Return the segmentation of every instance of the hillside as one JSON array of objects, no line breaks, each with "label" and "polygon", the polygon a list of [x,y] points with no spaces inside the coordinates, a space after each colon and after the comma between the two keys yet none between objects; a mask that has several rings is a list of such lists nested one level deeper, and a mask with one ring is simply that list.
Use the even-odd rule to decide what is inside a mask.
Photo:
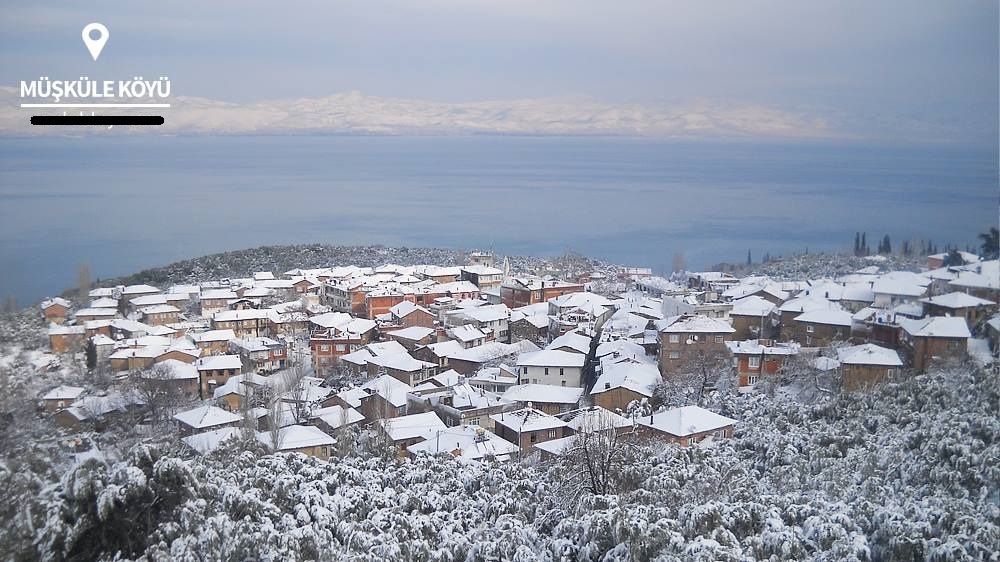
[{"label": "hillside", "polygon": [[15,559],[292,560],[708,560],[992,560],[1000,550],[1000,385],[995,375],[956,367],[889,385],[868,395],[842,395],[807,404],[759,394],[728,397],[722,411],[743,419],[733,439],[699,447],[647,446],[614,470],[614,494],[569,500],[579,489],[574,478],[581,466],[572,463],[479,465],[427,458],[409,461],[349,457],[327,463],[300,455],[268,455],[232,446],[207,458],[181,458],[171,447],[136,446],[123,461],[85,460],[59,479],[44,462],[13,459],[0,466],[0,486],[6,490],[0,548]]}]

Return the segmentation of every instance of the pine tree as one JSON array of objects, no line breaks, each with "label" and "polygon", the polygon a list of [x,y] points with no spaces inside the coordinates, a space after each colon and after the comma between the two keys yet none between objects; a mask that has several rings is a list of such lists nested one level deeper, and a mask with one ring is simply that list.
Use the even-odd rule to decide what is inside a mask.
[{"label": "pine tree", "polygon": [[752,264],[751,250],[749,249],[748,248],[747,254],[747,258],[746,262],[747,266],[753,265]]},{"label": "pine tree", "polygon": [[855,236],[854,245],[854,255],[859,257],[860,253],[861,244],[860,239],[860,233],[856,232]]},{"label": "pine tree", "polygon": [[866,241],[866,233],[862,232],[859,249],[859,255],[867,255],[869,254]]}]

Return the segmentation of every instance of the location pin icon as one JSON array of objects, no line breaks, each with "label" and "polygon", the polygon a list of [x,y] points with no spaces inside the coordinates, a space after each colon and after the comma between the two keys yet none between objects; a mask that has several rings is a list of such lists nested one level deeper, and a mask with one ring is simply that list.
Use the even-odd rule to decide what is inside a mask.
[{"label": "location pin icon", "polygon": [[[103,24],[94,22],[87,25],[83,28],[82,37],[84,43],[95,61],[97,60],[109,37],[108,29]],[[97,38],[92,37],[93,32],[100,33]]]}]

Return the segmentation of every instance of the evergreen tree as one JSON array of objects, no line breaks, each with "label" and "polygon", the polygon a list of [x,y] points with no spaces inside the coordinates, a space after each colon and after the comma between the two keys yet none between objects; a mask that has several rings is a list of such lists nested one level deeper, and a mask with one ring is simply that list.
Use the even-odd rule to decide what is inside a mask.
[{"label": "evergreen tree", "polygon": [[860,232],[856,232],[855,236],[854,245],[854,255],[859,257],[860,253],[861,244],[860,237]]},{"label": "evergreen tree", "polygon": [[997,259],[1000,254],[1000,230],[996,227],[991,227],[988,231],[979,235],[981,242],[981,255],[984,259],[989,260]]},{"label": "evergreen tree", "polygon": [[753,265],[752,264],[751,250],[749,248],[747,252],[747,257],[746,262],[747,266]]},{"label": "evergreen tree", "polygon": [[869,253],[867,248],[866,237],[866,233],[863,232],[861,235],[861,239],[859,249],[859,255],[868,255]]}]

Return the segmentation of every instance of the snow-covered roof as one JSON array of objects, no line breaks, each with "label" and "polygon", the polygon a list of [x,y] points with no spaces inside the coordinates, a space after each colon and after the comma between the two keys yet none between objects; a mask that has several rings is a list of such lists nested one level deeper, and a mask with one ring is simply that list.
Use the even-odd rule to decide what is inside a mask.
[{"label": "snow-covered roof", "polygon": [[327,446],[335,444],[336,440],[315,426],[289,425],[278,430],[277,447],[272,446],[272,432],[258,432],[256,436],[260,442],[279,451],[287,451],[320,446]]},{"label": "snow-covered roof", "polygon": [[267,319],[271,311],[267,309],[243,309],[239,310],[225,310],[217,312],[211,318],[217,322],[223,322]]},{"label": "snow-covered roof", "polygon": [[902,366],[902,362],[897,352],[871,343],[837,349],[838,360],[841,364],[860,365]]},{"label": "snow-covered roof", "polygon": [[453,327],[449,329],[448,332],[450,336],[464,342],[469,342],[485,338],[485,333],[483,332],[473,324],[467,324]]},{"label": "snow-covered roof", "polygon": [[734,301],[732,310],[730,312],[731,315],[747,316],[752,316],[756,317],[765,316],[773,312],[777,308],[774,304],[756,295],[752,295]]},{"label": "snow-covered roof", "polygon": [[579,353],[556,350],[543,350],[535,352],[522,354],[516,363],[518,367],[526,366],[545,367],[573,367],[582,368],[586,360],[586,356]]},{"label": "snow-covered roof", "polygon": [[402,301],[389,309],[390,313],[399,318],[403,318],[416,311],[422,311],[431,314],[428,310],[410,301]]},{"label": "snow-covered roof", "polygon": [[154,305],[141,308],[139,311],[144,314],[154,314],[175,313],[180,312],[178,308],[172,305],[166,304],[160,304],[158,305]]},{"label": "snow-covered roof", "polygon": [[852,324],[852,314],[842,309],[816,309],[802,314],[795,317],[794,321],[798,322],[830,325],[845,326],[850,327]]},{"label": "snow-covered roof", "polygon": [[618,414],[599,406],[590,406],[559,414],[558,417],[568,423],[569,427],[578,433],[586,433],[633,426],[632,421]]},{"label": "snow-covered roof", "polygon": [[92,300],[90,303],[89,308],[117,308],[119,302],[115,299],[107,297],[102,297]]},{"label": "snow-covered roof", "polygon": [[460,342],[453,340],[448,340],[446,341],[429,344],[425,347],[430,350],[438,357],[449,357],[464,350],[465,349]]},{"label": "snow-covered roof", "polygon": [[156,364],[168,378],[175,380],[187,380],[196,379],[199,377],[197,369],[194,365],[190,364],[174,359],[167,359]]},{"label": "snow-covered roof", "polygon": [[644,362],[651,362],[654,360],[647,356],[643,346],[633,341],[626,339],[619,339],[600,343],[596,349],[595,356],[603,361],[607,359],[632,358]]},{"label": "snow-covered roof", "polygon": [[873,282],[872,291],[877,294],[883,294],[914,297],[923,296],[926,291],[926,284],[922,285],[920,280],[929,282],[929,279],[915,275],[911,278],[887,274]]},{"label": "snow-covered roof", "polygon": [[678,437],[684,437],[704,432],[718,430],[735,424],[736,420],[715,413],[698,406],[691,405],[672,409],[636,419],[642,425]]},{"label": "snow-covered roof", "polygon": [[196,361],[196,367],[199,371],[208,370],[216,370],[231,369],[242,370],[242,361],[238,355],[217,355],[215,356],[208,356],[200,358]]},{"label": "snow-covered roof", "polygon": [[554,350],[561,347],[565,347],[585,355],[589,353],[592,341],[591,337],[574,331],[570,331],[552,340],[545,348]]},{"label": "snow-covered roof", "polygon": [[81,325],[65,325],[53,324],[48,327],[47,334],[50,335],[81,335],[85,333],[85,327]]},{"label": "snow-covered roof", "polygon": [[567,423],[560,419],[533,408],[524,408],[514,411],[497,413],[489,417],[496,423],[515,430],[523,432],[539,431],[569,426]]},{"label": "snow-covered roof", "polygon": [[726,342],[727,347],[732,354],[747,355],[796,355],[799,351],[799,345],[794,343],[777,343],[771,346],[762,345],[758,340],[747,340],[743,341],[738,341]]},{"label": "snow-covered roof", "polygon": [[624,388],[650,398],[653,394],[653,389],[662,379],[658,368],[654,365],[646,363],[622,362],[618,363],[609,363],[604,365],[601,372],[590,394],[595,395],[618,388]]},{"label": "snow-covered roof", "polygon": [[503,271],[493,267],[479,264],[475,265],[462,266],[462,271],[478,275],[502,275]]},{"label": "snow-covered roof", "polygon": [[461,461],[475,461],[488,457],[493,457],[499,460],[507,460],[519,450],[517,445],[499,437],[484,428],[477,426],[463,425],[444,429],[422,442],[409,446],[407,450],[413,454],[425,453],[432,454],[448,454]]},{"label": "snow-covered roof", "polygon": [[500,304],[495,305],[484,305],[472,308],[465,308],[449,311],[445,314],[450,317],[464,317],[482,323],[494,322],[500,320],[510,318],[511,312],[506,305]]},{"label": "snow-covered roof", "polygon": [[216,406],[210,405],[206,405],[176,414],[174,419],[192,428],[197,429],[220,426],[239,422],[242,419],[240,415],[224,410]]},{"label": "snow-covered roof", "polygon": [[583,395],[584,389],[577,387],[566,387],[543,384],[523,384],[510,387],[502,395],[502,399],[512,402],[528,403],[533,402],[551,404],[577,404]]},{"label": "snow-covered roof", "polygon": [[733,333],[735,330],[731,325],[722,320],[696,314],[684,314],[667,320],[660,331],[666,333]]},{"label": "snow-covered roof", "polygon": [[237,298],[236,291],[229,289],[209,289],[201,292],[201,300],[205,301],[210,300],[228,300]]},{"label": "snow-covered roof", "polygon": [[972,336],[965,319],[961,317],[930,317],[928,318],[914,320],[900,319],[898,321],[901,327],[911,336],[924,337],[963,338],[968,338]]},{"label": "snow-covered roof", "polygon": [[83,308],[85,309],[80,309],[75,312],[75,317],[113,317],[117,315],[117,310],[110,308]]},{"label": "snow-covered roof", "polygon": [[228,441],[239,437],[241,429],[233,427],[224,427],[218,429],[210,430],[200,433],[182,438],[181,441],[200,454],[208,454],[215,450],[223,444]]},{"label": "snow-covered roof", "polygon": [[224,341],[229,341],[236,338],[235,333],[232,329],[223,329],[219,330],[211,330],[199,333],[189,333],[187,336],[197,343],[202,343]]},{"label": "snow-covered roof", "polygon": [[378,421],[386,433],[394,441],[408,440],[421,437],[428,438],[436,431],[442,430],[447,427],[434,411],[409,415],[382,420]]},{"label": "snow-covered roof", "polygon": [[482,363],[491,360],[515,355],[529,350],[528,346],[538,349],[530,341],[525,340],[512,344],[506,344],[501,342],[493,341],[487,342],[482,345],[460,350],[448,356],[451,360],[466,361],[476,363]]},{"label": "snow-covered roof", "polygon": [[353,408],[361,408],[361,399],[370,395],[368,391],[362,388],[355,387],[338,392],[336,396]]},{"label": "snow-covered roof", "polygon": [[354,408],[344,408],[340,404],[316,410],[311,415],[327,424],[330,428],[335,430],[345,426],[360,422],[364,420],[364,415]]},{"label": "snow-covered roof", "polygon": [[361,366],[367,365],[372,358],[379,356],[406,354],[407,352],[406,348],[396,340],[389,340],[384,342],[376,342],[368,344],[364,347],[356,351],[341,356],[341,361]]},{"label": "snow-covered roof", "polygon": [[563,454],[573,446],[578,436],[576,433],[562,438],[548,440],[534,444],[535,448],[554,455],[559,456]]},{"label": "snow-covered roof", "polygon": [[40,304],[40,308],[44,310],[56,305],[61,306],[67,309],[71,307],[70,301],[60,297],[52,297],[54,298],[43,300]]},{"label": "snow-covered roof", "polygon": [[400,338],[412,341],[419,341],[435,333],[435,329],[419,326],[413,326],[385,333],[390,337]]},{"label": "snow-covered roof", "polygon": [[406,394],[412,391],[411,386],[389,375],[382,375],[363,384],[362,388],[380,396],[395,407],[402,407],[407,403]]},{"label": "snow-covered roof", "polygon": [[989,300],[976,297],[963,292],[955,292],[949,293],[932,297],[920,299],[920,302],[952,309],[956,309],[986,306],[996,306],[997,303]]},{"label": "snow-covered roof", "polygon": [[43,396],[43,400],[76,400],[85,390],[84,388],[72,386],[61,385],[51,390]]},{"label": "snow-covered roof", "polygon": [[428,368],[434,367],[435,364],[415,359],[407,353],[382,355],[369,359],[369,363],[390,369],[405,372],[416,372]]},{"label": "snow-covered roof", "polygon": [[132,285],[124,287],[122,291],[122,295],[136,294],[140,294],[157,293],[161,290],[153,286],[144,284],[140,284],[138,285]]},{"label": "snow-covered roof", "polygon": [[829,371],[840,367],[840,362],[836,359],[828,357],[821,356],[816,358],[813,362],[814,367],[821,371]]},{"label": "snow-covered roof", "polygon": [[[966,264],[973,263],[979,261],[981,258],[977,255],[973,253],[962,251],[958,251],[958,252],[962,259]],[[944,260],[949,255],[948,251],[943,253],[933,254],[928,256],[928,258],[936,259],[940,260]]]},{"label": "snow-covered roof", "polygon": [[801,313],[819,309],[840,308],[839,305],[820,296],[812,295],[808,295],[791,299],[783,303],[779,308],[779,312],[794,312]]}]

